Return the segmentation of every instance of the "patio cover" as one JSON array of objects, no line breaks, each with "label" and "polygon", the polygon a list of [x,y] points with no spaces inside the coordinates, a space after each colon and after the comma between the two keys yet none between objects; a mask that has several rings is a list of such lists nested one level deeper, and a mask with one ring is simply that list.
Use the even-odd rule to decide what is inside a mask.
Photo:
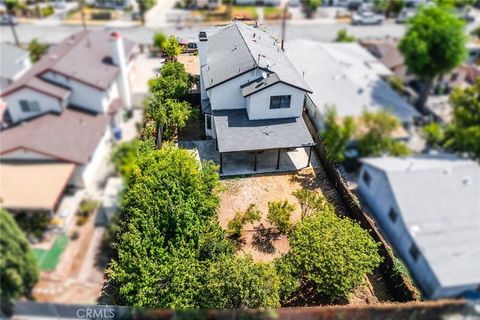
[{"label": "patio cover", "polygon": [[238,110],[228,110],[214,111],[213,115],[218,144],[218,149],[219,153],[276,149],[306,147],[315,145],[302,117],[279,119],[253,120],[249,120],[245,108]]},{"label": "patio cover", "polygon": [[0,190],[1,206],[7,209],[19,210],[23,209],[30,210],[53,210],[57,203],[75,168],[75,164],[69,163],[24,163],[20,164],[0,163]]}]

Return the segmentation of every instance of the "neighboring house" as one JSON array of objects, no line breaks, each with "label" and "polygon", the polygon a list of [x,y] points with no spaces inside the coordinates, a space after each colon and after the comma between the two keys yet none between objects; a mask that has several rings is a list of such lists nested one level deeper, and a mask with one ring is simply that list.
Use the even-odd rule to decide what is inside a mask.
[{"label": "neighboring house", "polygon": [[235,0],[235,4],[238,5],[242,6],[243,5],[259,5],[276,6],[280,5],[281,1],[279,0]]},{"label": "neighboring house", "polygon": [[292,60],[308,82],[313,87],[314,94],[308,96],[306,105],[318,128],[323,130],[324,126],[325,115],[327,108],[334,106],[340,119],[347,116],[358,117],[366,110],[370,111],[387,110],[397,116],[407,130],[411,129],[415,118],[420,115],[410,104],[401,97],[382,79],[391,75],[390,71],[374,57],[356,43],[325,43],[304,39],[289,41],[286,46],[286,53]]},{"label": "neighboring house", "polygon": [[4,43],[0,43],[0,57],[1,55],[0,64],[0,94],[10,85],[17,80],[31,67],[31,63],[29,53],[28,51],[9,44]]},{"label": "neighboring house", "polygon": [[312,92],[308,84],[293,66],[275,39],[260,29],[236,21],[229,25],[207,36],[206,32],[200,32],[198,45],[201,73],[200,80],[202,109],[205,114],[205,125],[206,135],[216,139],[222,165],[222,153],[251,152],[255,154],[254,171],[256,168],[256,155],[258,151],[269,150],[278,150],[278,159],[282,149],[310,147],[314,144],[302,117],[305,95]]},{"label": "neighboring house", "polygon": [[132,42],[128,40],[123,41],[119,33],[110,33],[102,31],[82,31],[72,35],[53,48],[22,76],[2,93],[0,97],[6,104],[11,123],[16,123],[49,112],[61,112],[71,105],[86,111],[101,113],[112,112],[119,107],[118,98],[122,100],[122,104],[126,109],[131,109],[131,96],[129,79],[132,74],[133,60],[137,52],[137,46]]},{"label": "neighboring house", "polygon": [[416,283],[427,298],[432,299],[461,296],[468,291],[480,291],[480,167],[476,162],[447,155],[428,155],[409,158],[367,158],[362,160],[363,166],[360,173],[359,184],[360,193],[388,240],[407,266]]},{"label": "neighboring house", "polygon": [[222,4],[221,0],[193,0],[193,4],[195,8],[207,8],[212,9],[216,8],[220,5]]},{"label": "neighboring house", "polygon": [[1,164],[0,177],[1,183],[0,196],[3,200],[2,206],[11,210],[54,210],[66,186],[84,187],[92,185],[95,180],[95,176],[103,159],[107,156],[110,147],[111,133],[109,129],[109,115],[87,113],[72,108],[68,108],[60,114],[50,113],[42,115],[37,118],[15,126],[1,132],[0,138],[2,142],[0,148]]},{"label": "neighboring house", "polygon": [[[0,192],[4,206],[13,210],[55,210],[62,193],[66,186],[85,188],[92,186],[97,179],[96,175],[111,146],[112,134],[118,134],[124,111],[131,108],[130,86],[129,79],[133,71],[133,60],[137,51],[135,43],[122,39],[119,33],[110,33],[102,31],[83,31],[72,35],[51,49],[41,60],[9,87],[1,96],[6,105],[6,113],[8,120],[4,129],[0,133],[1,144],[0,149],[2,184]],[[41,208],[32,200],[45,198]],[[31,176],[31,179],[16,179],[15,176],[22,177]]]},{"label": "neighboring house", "polygon": [[[93,6],[101,8],[108,8],[120,10],[125,10],[137,5],[137,1],[135,0],[92,0],[94,1],[90,1]],[[140,0],[143,1],[145,0]]]}]

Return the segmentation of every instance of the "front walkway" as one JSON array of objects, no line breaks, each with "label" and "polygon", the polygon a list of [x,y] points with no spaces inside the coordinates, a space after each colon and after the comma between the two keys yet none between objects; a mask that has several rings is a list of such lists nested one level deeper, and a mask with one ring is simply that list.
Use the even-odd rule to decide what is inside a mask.
[{"label": "front walkway", "polygon": [[[254,172],[254,152],[223,153],[223,171],[220,176],[251,175],[261,173],[281,172],[296,171],[307,167],[308,159],[308,148],[298,148],[287,151],[282,149],[280,159],[280,165],[278,170],[276,169],[277,157],[277,150],[270,150],[258,152],[257,157],[257,170]],[[196,151],[199,160],[204,161],[212,160],[219,165],[220,161],[219,153],[215,147],[215,140],[199,140],[195,141],[180,141],[179,146]],[[319,162],[314,151],[312,152],[311,165],[313,167],[319,166]]]}]

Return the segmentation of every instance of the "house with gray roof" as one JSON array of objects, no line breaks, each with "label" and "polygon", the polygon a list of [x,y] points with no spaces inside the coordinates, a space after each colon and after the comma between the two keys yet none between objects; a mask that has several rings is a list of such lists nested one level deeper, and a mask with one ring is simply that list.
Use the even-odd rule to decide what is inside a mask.
[{"label": "house with gray roof", "polygon": [[50,112],[60,113],[71,105],[88,112],[107,114],[118,111],[120,106],[127,109],[131,108],[130,78],[134,70],[133,61],[137,52],[137,47],[135,43],[123,38],[116,32],[111,33],[103,31],[81,31],[71,35],[50,50],[24,74],[4,90],[0,97],[7,104],[7,113],[12,124],[17,123]]},{"label": "house with gray roof", "polygon": [[216,139],[218,151],[220,155],[220,164],[222,168],[222,156],[229,153],[246,152],[252,153],[254,158],[254,170],[256,170],[257,153],[267,150],[278,150],[277,164],[276,168],[279,168],[281,150],[287,150],[293,148],[310,148],[314,144],[302,117],[305,95],[312,92],[309,85],[286,56],[278,41],[262,29],[236,21],[212,33],[200,32],[199,37],[200,81],[202,110],[205,115],[205,125],[206,135]]},{"label": "house with gray roof", "polygon": [[366,110],[373,112],[382,110],[389,111],[398,118],[407,130],[413,126],[414,119],[421,115],[406,100],[398,95],[383,79],[392,75],[391,71],[366,50],[356,43],[327,43],[306,39],[296,39],[286,43],[286,53],[292,60],[299,71],[303,73],[305,78],[313,88],[314,94],[309,96],[307,100],[307,107],[318,129],[324,129],[325,114],[328,108],[335,106],[338,116],[342,118],[347,116],[358,117]]},{"label": "house with gray roof", "polygon": [[10,85],[22,76],[31,66],[30,58],[29,53],[27,50],[17,47],[13,45],[1,42],[0,45],[0,93],[4,91],[6,87]]},{"label": "house with gray roof", "polygon": [[414,279],[426,298],[433,299],[461,296],[466,293],[480,291],[480,166],[476,162],[447,155],[425,155],[406,158],[397,158],[387,157],[363,159],[359,182],[359,190],[362,198],[396,253],[405,263]]}]

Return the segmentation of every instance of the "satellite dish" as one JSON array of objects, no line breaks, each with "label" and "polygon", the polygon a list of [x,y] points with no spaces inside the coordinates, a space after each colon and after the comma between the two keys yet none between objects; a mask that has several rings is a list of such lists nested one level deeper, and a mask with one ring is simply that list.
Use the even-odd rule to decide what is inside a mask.
[{"label": "satellite dish", "polygon": [[267,74],[265,71],[263,72],[262,73],[262,78],[265,79],[266,79],[268,75]]}]

